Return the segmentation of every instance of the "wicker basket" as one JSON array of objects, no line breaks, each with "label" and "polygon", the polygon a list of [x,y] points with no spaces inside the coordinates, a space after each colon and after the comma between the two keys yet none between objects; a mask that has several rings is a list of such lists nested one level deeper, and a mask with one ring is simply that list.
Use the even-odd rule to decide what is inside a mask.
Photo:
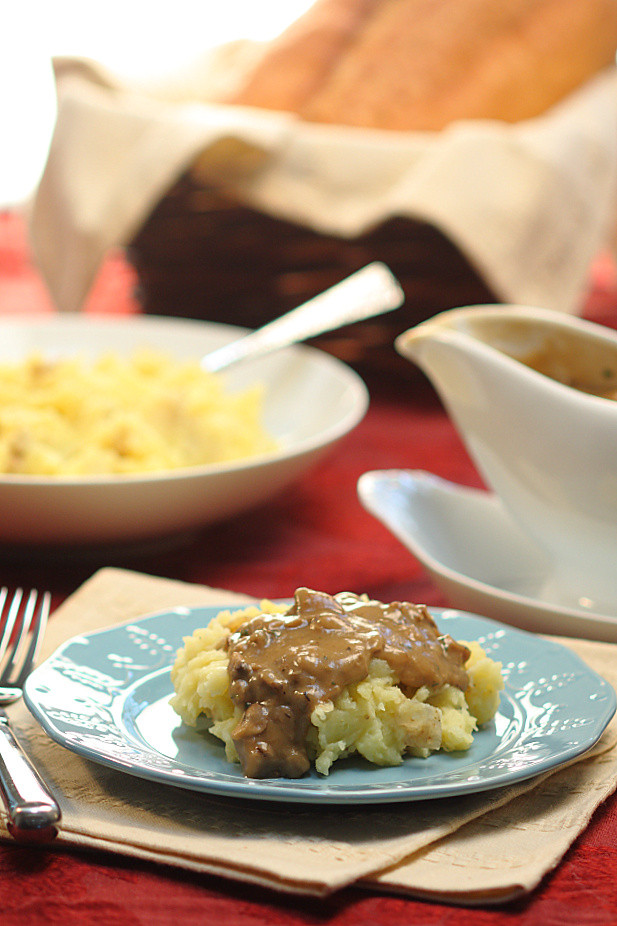
[{"label": "wicker basket", "polygon": [[363,371],[409,371],[410,365],[398,357],[392,345],[397,334],[439,311],[459,305],[498,301],[455,246],[432,226],[398,217],[355,239],[346,239],[320,234],[301,226],[246,208],[212,189],[204,189],[187,172],[155,208],[130,245],[126,254],[136,270],[139,282],[138,297],[145,313],[195,318],[255,328],[321,292],[371,261],[380,260],[388,265],[404,287],[406,302],[400,309],[376,319],[349,326],[316,339],[318,345]]}]

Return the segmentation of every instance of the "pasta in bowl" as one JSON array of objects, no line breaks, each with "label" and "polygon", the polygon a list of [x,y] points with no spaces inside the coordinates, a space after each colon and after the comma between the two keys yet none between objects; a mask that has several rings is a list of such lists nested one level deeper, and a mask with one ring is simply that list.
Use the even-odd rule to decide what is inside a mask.
[{"label": "pasta in bowl", "polygon": [[[0,503],[6,515],[0,528],[0,544],[74,546],[141,542],[172,536],[211,524],[261,504],[303,473],[362,419],[369,401],[363,381],[340,361],[310,347],[293,347],[241,365],[216,379],[214,419],[219,437],[207,426],[200,438],[198,428],[178,429],[178,410],[163,389],[157,414],[166,409],[169,431],[154,441],[152,395],[138,394],[135,364],[159,366],[158,377],[162,382],[165,367],[179,378],[175,391],[183,396],[191,389],[183,379],[204,354],[244,334],[244,329],[183,319],[44,316],[2,320],[0,367],[16,367],[35,375],[68,365],[75,374],[73,389],[65,380],[61,390],[62,401],[83,419],[70,441],[81,445],[73,455],[72,472],[56,453],[42,451],[43,443],[32,439],[33,426],[24,429],[30,436],[20,442],[8,422],[0,420],[0,453],[13,471],[0,472]],[[111,401],[109,377],[126,378],[119,389],[128,404],[105,421],[100,409]],[[191,454],[199,441],[207,445],[220,444],[214,458],[200,461]],[[98,387],[85,376],[98,365],[107,366],[107,384]],[[114,458],[111,471],[101,472],[96,460],[102,455]],[[198,396],[187,407],[197,418],[205,396]],[[190,451],[178,464],[178,450],[183,443]],[[33,472],[32,457],[39,457],[39,472]],[[148,466],[143,465],[149,445],[152,452]],[[41,408],[28,410],[28,415],[40,414]]]}]

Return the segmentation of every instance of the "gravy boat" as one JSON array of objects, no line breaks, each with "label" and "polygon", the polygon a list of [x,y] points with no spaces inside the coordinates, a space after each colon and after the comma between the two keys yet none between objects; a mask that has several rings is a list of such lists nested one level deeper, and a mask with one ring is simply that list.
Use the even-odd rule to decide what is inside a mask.
[{"label": "gravy boat", "polygon": [[487,305],[447,310],[397,337],[397,352],[418,365],[431,380],[486,484],[498,495],[511,517],[546,552],[553,566],[543,595],[566,605],[612,609],[617,613],[617,401],[603,394],[617,387],[617,332],[558,312],[522,306]]}]

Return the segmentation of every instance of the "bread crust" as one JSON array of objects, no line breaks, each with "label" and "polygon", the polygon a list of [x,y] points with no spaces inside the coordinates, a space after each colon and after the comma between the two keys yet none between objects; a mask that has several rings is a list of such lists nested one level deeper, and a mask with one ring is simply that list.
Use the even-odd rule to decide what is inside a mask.
[{"label": "bread crust", "polygon": [[512,123],[539,115],[615,60],[617,49],[617,0],[385,0],[320,0],[273,43],[231,102],[294,112],[306,121],[392,130],[440,130],[456,119],[494,119]]},{"label": "bread crust", "polygon": [[288,27],[283,34],[272,42],[257,65],[248,75],[238,91],[228,98],[228,102],[268,109],[302,112],[328,83],[336,71],[339,62],[345,59],[349,48],[376,12],[382,0],[317,0],[302,17]]}]

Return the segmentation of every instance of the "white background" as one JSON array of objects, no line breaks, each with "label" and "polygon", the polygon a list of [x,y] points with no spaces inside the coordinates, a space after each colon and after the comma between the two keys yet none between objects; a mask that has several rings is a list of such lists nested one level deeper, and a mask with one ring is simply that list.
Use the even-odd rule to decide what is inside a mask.
[{"label": "white background", "polygon": [[55,97],[50,60],[55,55],[76,55],[90,57],[129,77],[150,77],[172,72],[186,65],[213,46],[235,38],[269,39],[311,5],[311,0],[148,0],[18,0],[0,0],[0,207],[18,205],[29,198],[37,183],[44,164],[55,117]]}]

